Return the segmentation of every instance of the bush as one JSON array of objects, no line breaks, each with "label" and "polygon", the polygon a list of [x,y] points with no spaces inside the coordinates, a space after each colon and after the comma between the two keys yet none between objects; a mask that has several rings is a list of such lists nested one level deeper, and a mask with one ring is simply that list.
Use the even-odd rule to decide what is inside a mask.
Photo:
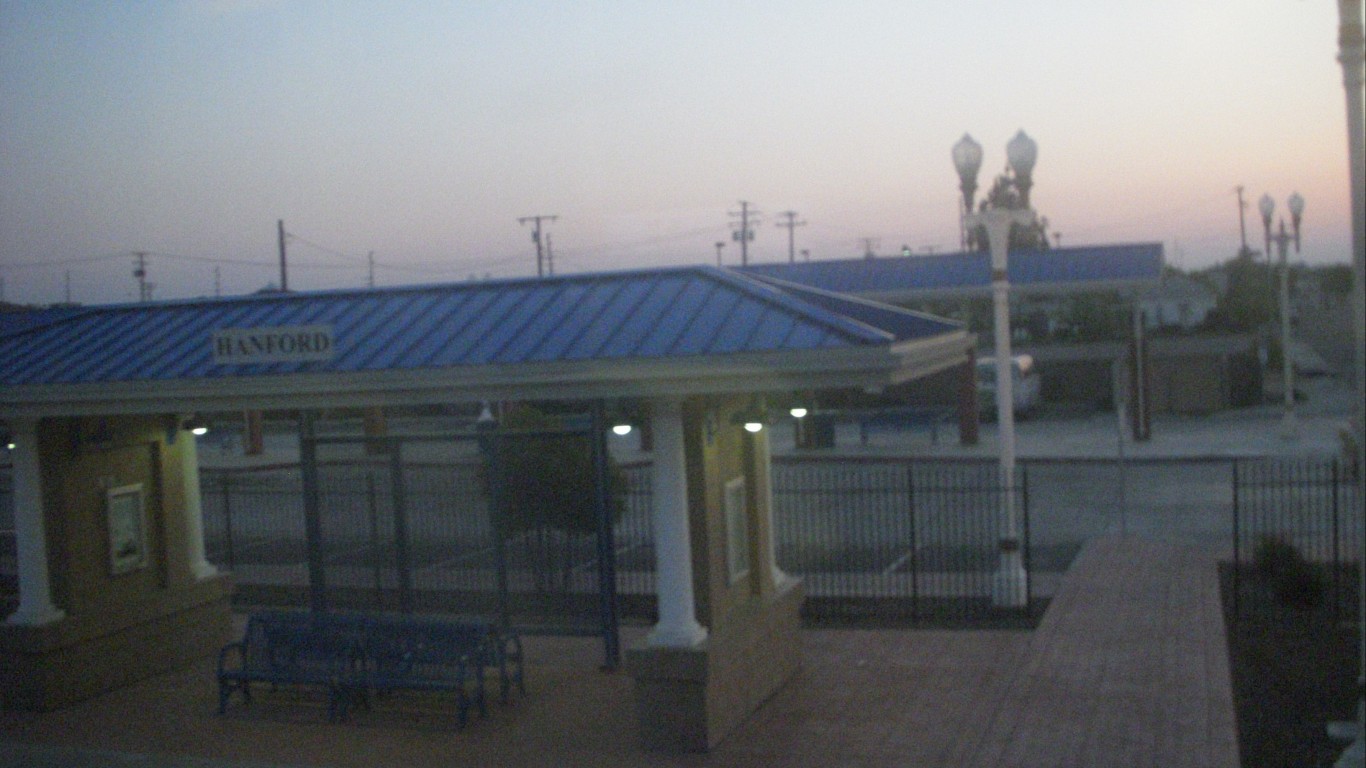
[{"label": "bush", "polygon": [[1278,601],[1287,606],[1299,609],[1311,609],[1321,604],[1326,588],[1324,577],[1316,567],[1306,559],[1285,536],[1278,534],[1262,534],[1254,550],[1254,565],[1260,577],[1271,586]]}]

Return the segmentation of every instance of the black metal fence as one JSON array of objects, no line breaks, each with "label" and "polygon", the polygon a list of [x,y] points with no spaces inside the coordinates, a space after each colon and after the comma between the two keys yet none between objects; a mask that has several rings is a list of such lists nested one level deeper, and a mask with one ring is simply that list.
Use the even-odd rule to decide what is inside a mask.
[{"label": "black metal fence", "polygon": [[[352,607],[386,610],[438,610],[453,603],[473,607],[496,600],[499,567],[489,546],[493,537],[481,461],[403,462],[401,482],[405,513],[396,531],[393,476],[384,458],[369,460],[352,458],[319,463],[324,571],[330,601]],[[248,469],[205,469],[200,474],[208,560],[233,573],[240,604],[307,606],[309,585],[302,474],[297,465]],[[593,537],[540,531],[522,533],[506,548],[511,593],[519,604],[530,604],[538,595],[553,594],[561,608],[582,602],[581,610],[562,610],[565,614],[593,615],[597,554]],[[614,525],[618,589],[626,607],[638,613],[653,611],[653,539],[650,529],[648,464],[622,466],[626,487],[624,510]]]},{"label": "black metal fence", "polygon": [[[1346,466],[1330,458],[1271,458],[1132,462],[1126,467],[1111,461],[1021,461],[1016,495],[1034,602],[1047,597],[1076,552],[1091,537],[1124,532],[1228,549],[1237,608],[1245,613],[1269,583],[1257,570],[1258,554],[1282,542],[1318,572],[1320,599],[1345,621],[1357,614],[1356,582],[1363,545],[1362,498]],[[988,603],[999,535],[999,482],[994,462],[824,456],[775,456],[773,469],[777,558],[781,568],[804,578],[810,598],[805,612],[815,621],[938,621],[946,617],[970,622],[992,615]],[[234,572],[242,601],[306,604],[307,572],[301,473],[296,465],[255,469],[202,471],[206,542],[211,562]],[[429,520],[416,513],[409,534],[437,543],[414,549],[430,569],[420,577],[457,585],[458,560],[471,554],[461,544],[488,524],[467,497],[477,469],[471,463],[416,464],[413,471],[413,509],[466,507],[471,520],[449,511]],[[618,602],[625,616],[649,618],[653,613],[654,556],[650,517],[650,464],[624,465],[626,504],[614,527]],[[333,523],[353,531],[352,543],[331,553],[340,564],[358,548],[392,540],[392,531],[371,529],[372,512],[387,491],[361,474],[330,493],[348,516]],[[0,465],[0,591],[13,594],[16,569],[9,471]],[[371,566],[350,571],[357,585],[392,585],[396,572]],[[592,548],[577,548],[572,568],[592,568]]]},{"label": "black metal fence", "polygon": [[[1002,565],[1000,542],[1004,534],[1004,486],[997,463],[986,461],[937,461],[877,458],[786,457],[774,461],[773,476],[777,557],[781,569],[802,577],[807,595],[803,615],[811,622],[937,623],[993,620],[1025,612],[1003,611],[993,606],[993,590]],[[1014,514],[1024,570],[1031,572],[1028,471],[1017,467],[1013,489]],[[1039,608],[1030,588],[1026,578],[1026,607]]]},{"label": "black metal fence", "polygon": [[[814,622],[969,622],[1002,615],[991,606],[993,582],[1000,565],[1002,484],[994,462],[940,462],[897,459],[784,458],[774,461],[774,498],[777,559],[781,568],[804,579],[808,596],[804,614]],[[487,502],[477,493],[479,462],[404,465],[408,515],[403,536],[392,530],[388,480],[363,461],[327,463],[322,470],[328,587],[350,602],[388,609],[408,589],[419,595],[492,594]],[[295,466],[257,470],[205,470],[201,476],[208,558],[236,575],[239,600],[248,603],[306,604],[307,577],[301,477]],[[640,462],[623,465],[625,503],[613,529],[619,608],[627,618],[650,619],[654,611],[654,548],[651,521],[650,464]],[[596,556],[590,542],[556,541],[567,583],[559,593],[591,598],[591,576]],[[1025,569],[1030,567],[1027,471],[1018,470],[1015,496]]]},{"label": "black metal fence", "polygon": [[1360,488],[1349,466],[1336,459],[1245,459],[1232,463],[1233,511],[1232,611],[1236,619],[1257,611],[1323,609],[1337,622],[1356,618],[1359,612],[1359,585],[1364,529]]}]

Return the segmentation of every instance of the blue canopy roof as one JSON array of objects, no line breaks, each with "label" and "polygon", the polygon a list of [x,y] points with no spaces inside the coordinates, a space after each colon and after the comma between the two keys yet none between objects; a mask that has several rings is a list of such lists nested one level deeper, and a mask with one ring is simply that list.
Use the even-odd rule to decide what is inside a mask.
[{"label": "blue canopy roof", "polygon": [[[955,294],[978,294],[991,290],[990,255],[972,252],[919,256],[906,256],[750,265],[743,270],[752,275],[774,278],[835,292],[892,300],[922,299]],[[1007,264],[1007,274],[1013,292],[1057,292],[1132,288],[1156,284],[1161,275],[1163,258],[1161,243],[1060,248],[1041,251],[1011,251]]]},{"label": "blue canopy roof", "polygon": [[[125,401],[165,384],[166,392],[241,396],[247,390],[285,395],[316,389],[319,395],[331,392],[322,378],[341,376],[354,388],[394,389],[401,380],[407,389],[423,389],[436,379],[415,382],[416,372],[437,372],[443,387],[492,381],[496,371],[504,382],[572,385],[606,377],[591,367],[612,364],[619,384],[623,365],[635,366],[628,379],[687,378],[705,392],[705,379],[737,375],[741,361],[763,359],[767,370],[822,369],[817,360],[860,359],[858,378],[880,368],[884,379],[907,373],[892,352],[909,344],[952,340],[951,347],[966,349],[968,336],[958,324],[921,314],[791,290],[726,269],[686,268],[381,289],[259,295],[231,298],[83,308],[0,328],[0,410],[25,402],[52,401],[79,389],[83,401],[117,390]],[[306,354],[231,354],[234,344],[260,343],[273,330],[299,339]]]}]

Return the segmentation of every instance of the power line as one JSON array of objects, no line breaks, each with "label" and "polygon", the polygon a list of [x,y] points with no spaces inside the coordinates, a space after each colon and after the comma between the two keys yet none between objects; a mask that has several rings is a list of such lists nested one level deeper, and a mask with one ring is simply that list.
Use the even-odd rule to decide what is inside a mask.
[{"label": "power line", "polygon": [[534,223],[532,238],[536,245],[537,259],[537,277],[543,277],[545,272],[544,265],[544,255],[542,239],[542,220],[552,222],[557,220],[558,215],[535,215],[517,218],[519,223],[524,225],[529,221]]},{"label": "power line", "polygon": [[806,221],[796,221],[797,213],[791,210],[780,213],[780,216],[785,217],[786,221],[777,223],[776,226],[788,229],[789,251],[789,263],[795,263],[794,231],[796,227],[808,225]]}]

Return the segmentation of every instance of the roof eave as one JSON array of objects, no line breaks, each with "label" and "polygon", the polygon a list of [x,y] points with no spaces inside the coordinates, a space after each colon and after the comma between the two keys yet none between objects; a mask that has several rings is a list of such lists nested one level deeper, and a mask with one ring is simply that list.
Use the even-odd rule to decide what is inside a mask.
[{"label": "roof eave", "polygon": [[489,400],[636,398],[847,387],[877,387],[922,377],[960,361],[976,341],[966,331],[956,331],[915,341],[848,349],[817,349],[688,358],[603,360],[348,373],[324,373],[168,381],[143,381],[8,387],[0,397],[0,418],[188,412],[411,405]]}]

